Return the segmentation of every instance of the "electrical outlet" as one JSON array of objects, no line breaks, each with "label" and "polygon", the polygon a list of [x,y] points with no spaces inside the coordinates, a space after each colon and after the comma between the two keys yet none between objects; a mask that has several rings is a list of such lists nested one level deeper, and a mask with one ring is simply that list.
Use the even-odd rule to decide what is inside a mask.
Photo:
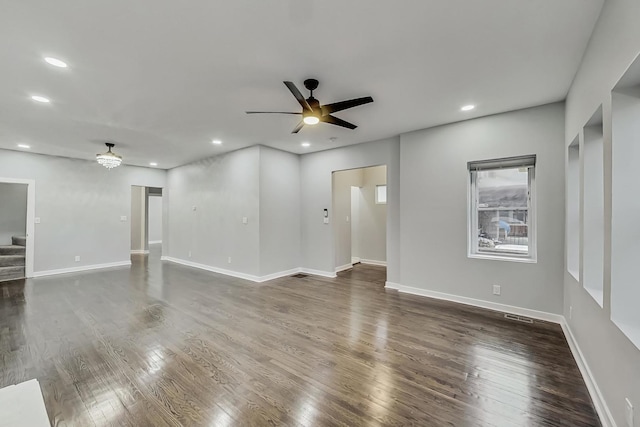
[{"label": "electrical outlet", "polygon": [[501,286],[499,285],[493,285],[493,295],[501,295]]},{"label": "electrical outlet", "polygon": [[231,264],[232,263],[232,259],[229,255],[228,259],[228,263]]},{"label": "electrical outlet", "polygon": [[625,414],[626,420],[628,427],[634,427],[634,421],[633,406],[630,401],[629,398],[625,398]]},{"label": "electrical outlet", "polygon": [[195,206],[192,206],[192,211],[196,211],[197,210],[197,206],[193,205]]},{"label": "electrical outlet", "polygon": [[75,256],[75,262],[79,262],[80,260],[80,256]]},{"label": "electrical outlet", "polygon": [[41,222],[40,217],[35,217],[34,223],[35,222],[37,224],[39,224]]},{"label": "electrical outlet", "polygon": [[192,252],[190,251],[188,251],[188,257],[191,258],[192,256]]},{"label": "electrical outlet", "polygon": [[571,305],[569,308],[569,318],[571,321],[572,317],[572,311],[573,309]]},{"label": "electrical outlet", "polygon": [[120,221],[123,222],[127,221],[127,216],[123,216],[125,215],[121,216],[120,217]]},{"label": "electrical outlet", "polygon": [[242,223],[246,225],[247,223],[248,225],[248,217],[243,217],[242,219]]}]

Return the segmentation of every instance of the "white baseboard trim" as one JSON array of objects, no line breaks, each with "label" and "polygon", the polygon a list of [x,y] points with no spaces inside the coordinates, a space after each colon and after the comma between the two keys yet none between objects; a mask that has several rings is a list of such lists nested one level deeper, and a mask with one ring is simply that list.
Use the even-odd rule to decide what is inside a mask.
[{"label": "white baseboard trim", "polygon": [[259,282],[263,282],[283,277],[290,276],[295,274],[300,273],[300,268],[296,268],[288,270],[274,273],[268,275],[260,276],[259,278]]},{"label": "white baseboard trim", "polygon": [[363,264],[373,265],[380,266],[387,266],[387,262],[386,261],[382,261],[365,259],[360,259],[360,262]]},{"label": "white baseboard trim", "polygon": [[393,290],[400,290],[401,286],[400,284],[388,281],[386,281],[385,284],[385,288]]},{"label": "white baseboard trim", "polygon": [[130,253],[133,254],[149,254],[149,251],[147,250],[131,250]]},{"label": "white baseboard trim", "polygon": [[335,273],[328,272],[304,268],[296,268],[263,276],[257,276],[216,267],[167,256],[162,256],[160,260],[172,262],[183,265],[208,271],[239,278],[259,283],[277,278],[295,274],[302,273],[319,276],[331,278],[337,277]]},{"label": "white baseboard trim", "polygon": [[563,321],[561,325],[570,349],[584,380],[603,427],[616,427],[615,421],[606,403],[589,367],[566,319],[563,316]]},{"label": "white baseboard trim", "polygon": [[148,244],[161,244],[162,242],[162,240],[159,240],[155,241],[149,241]]},{"label": "white baseboard trim", "polygon": [[336,273],[334,273],[326,271],[317,270],[305,268],[301,268],[300,267],[299,272],[311,275],[314,275],[329,278],[335,278],[337,277]]},{"label": "white baseboard trim", "polygon": [[418,288],[406,286],[390,282],[386,282],[385,288],[393,289],[405,293],[454,302],[506,313],[514,314],[554,323],[561,324],[565,320],[562,315],[540,311],[482,300],[459,296]]},{"label": "white baseboard trim", "polygon": [[278,278],[287,276],[303,272],[307,274],[316,275],[326,277],[334,278],[337,276],[331,273],[314,270],[299,268],[295,268],[262,276],[258,276],[235,271],[229,270],[207,265],[168,256],[162,256],[161,260],[171,262],[212,272],[255,282],[260,283]]},{"label": "white baseboard trim", "polygon": [[162,256],[161,260],[175,263],[208,271],[225,275],[239,278],[255,282],[260,282],[260,277],[258,276],[248,274],[220,268],[194,262],[172,257],[166,256]]},{"label": "white baseboard trim", "polygon": [[335,270],[336,273],[347,270],[353,268],[353,264],[349,263],[351,264],[346,264],[342,266],[336,267]]},{"label": "white baseboard trim", "polygon": [[91,270],[102,269],[107,268],[131,266],[131,261],[124,261],[118,262],[75,267],[59,269],[34,272],[32,277],[41,277],[62,274],[81,272]]}]

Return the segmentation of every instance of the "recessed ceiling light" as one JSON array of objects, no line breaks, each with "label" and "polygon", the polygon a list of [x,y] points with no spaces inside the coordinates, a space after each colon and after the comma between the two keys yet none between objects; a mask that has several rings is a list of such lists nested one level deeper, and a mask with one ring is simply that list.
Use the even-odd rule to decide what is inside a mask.
[{"label": "recessed ceiling light", "polygon": [[25,144],[18,144],[17,146],[20,148],[29,149],[30,147],[29,145]]},{"label": "recessed ceiling light", "polygon": [[63,68],[67,68],[68,66],[65,62],[56,58],[50,57],[45,57],[44,60],[49,64],[58,67]]},{"label": "recessed ceiling light", "polygon": [[159,165],[155,162],[150,162],[149,165],[152,166],[156,166]]},{"label": "recessed ceiling light", "polygon": [[475,107],[475,105],[466,105],[462,107],[461,106],[461,111],[469,111],[474,109]]},{"label": "recessed ceiling light", "polygon": [[311,144],[308,142],[304,142],[300,144],[302,145],[300,146],[305,147],[309,147]]},{"label": "recessed ceiling light", "polygon": [[38,102],[43,103],[48,103],[51,101],[47,98],[42,96],[34,95],[30,97],[32,98],[31,99]]},{"label": "recessed ceiling light", "polygon": [[212,141],[213,144],[218,145],[222,144],[222,142],[223,141],[219,140],[216,139]]}]

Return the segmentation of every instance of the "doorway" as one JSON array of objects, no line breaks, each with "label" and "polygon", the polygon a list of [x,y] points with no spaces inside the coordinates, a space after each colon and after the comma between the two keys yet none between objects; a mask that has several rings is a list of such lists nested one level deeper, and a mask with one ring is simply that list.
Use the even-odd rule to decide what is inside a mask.
[{"label": "doorway", "polygon": [[131,255],[150,255],[156,258],[160,258],[162,253],[163,229],[163,215],[162,188],[139,186],[133,185],[131,189]]},{"label": "doorway", "polygon": [[36,221],[34,217],[35,191],[35,181],[27,180],[0,178],[0,281],[22,279],[26,277],[33,277],[34,263],[34,225]]},{"label": "doorway", "polygon": [[333,202],[335,258],[336,272],[349,269],[358,263],[371,265],[386,266],[387,200],[386,196],[387,182],[387,169],[386,165],[368,167],[333,172]]}]

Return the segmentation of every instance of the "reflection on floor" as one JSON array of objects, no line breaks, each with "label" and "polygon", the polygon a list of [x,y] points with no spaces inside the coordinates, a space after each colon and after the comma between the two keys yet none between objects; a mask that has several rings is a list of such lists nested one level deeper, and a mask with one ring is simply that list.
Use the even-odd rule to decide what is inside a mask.
[{"label": "reflection on floor", "polygon": [[55,425],[93,426],[114,425],[149,426],[182,425],[214,426],[279,425],[338,425],[501,426],[544,425],[599,426],[584,383],[558,325],[535,321],[533,325],[506,320],[499,313],[384,290],[385,268],[359,265],[333,279],[315,277],[279,279],[259,284],[165,262],[153,254],[132,256],[134,266],[2,283],[0,287],[0,387],[35,378],[40,382],[50,420]]}]

